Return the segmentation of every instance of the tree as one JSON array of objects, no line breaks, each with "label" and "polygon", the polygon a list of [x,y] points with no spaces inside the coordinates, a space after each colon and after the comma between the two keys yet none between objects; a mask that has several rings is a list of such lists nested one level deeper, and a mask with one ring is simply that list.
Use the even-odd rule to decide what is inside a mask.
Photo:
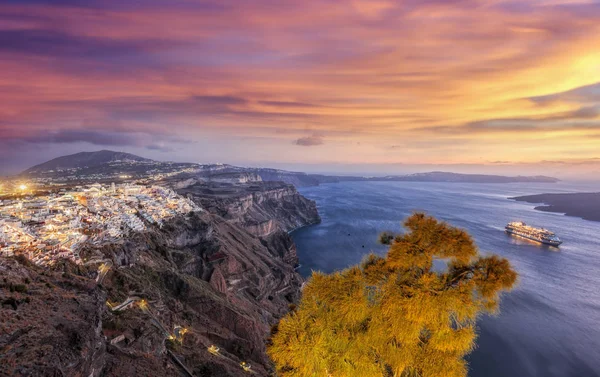
[{"label": "tree", "polygon": [[[285,377],[299,376],[366,377],[374,376],[421,377],[464,377],[467,373],[466,355],[473,350],[476,336],[475,321],[481,312],[493,313],[498,309],[499,294],[514,287],[517,276],[507,260],[494,256],[480,256],[472,239],[465,231],[450,226],[422,213],[415,213],[404,222],[408,232],[395,238],[385,258],[370,254],[360,265],[328,275],[315,271],[304,289],[302,298],[297,308],[282,319],[271,337],[268,353],[275,364],[278,376]],[[434,259],[448,260],[445,271],[433,271]]]}]

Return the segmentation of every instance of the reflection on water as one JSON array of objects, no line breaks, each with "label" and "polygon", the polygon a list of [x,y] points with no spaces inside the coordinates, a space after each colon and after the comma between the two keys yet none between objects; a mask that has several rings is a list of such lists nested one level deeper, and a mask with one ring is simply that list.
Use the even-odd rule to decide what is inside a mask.
[{"label": "reflection on water", "polygon": [[560,246],[553,246],[545,244],[541,244],[538,242],[526,238],[515,236],[517,235],[512,235],[506,234],[507,239],[509,243],[516,245],[526,245],[535,246],[540,248],[545,249],[548,251],[556,251],[556,252],[560,251]]},{"label": "reflection on water", "polygon": [[[472,377],[528,376],[537,377],[600,377],[600,223],[546,212],[535,211],[532,204],[512,201],[508,197],[546,192],[597,191],[597,187],[589,187],[566,184],[483,184],[395,182],[348,182],[301,189],[302,194],[317,201],[322,219],[321,224],[301,229],[292,234],[297,244],[301,266],[298,271],[307,277],[313,269],[328,272],[358,263],[369,250],[384,254],[387,248],[376,243],[377,235],[384,230],[399,230],[401,220],[416,210],[425,211],[456,226],[467,229],[474,238],[483,253],[492,252],[508,258],[519,273],[519,285],[515,290],[504,296],[500,315],[493,317],[483,317],[479,323],[478,347],[469,358]],[[559,249],[504,234],[504,226],[510,221],[520,221],[554,231],[564,242]]]}]

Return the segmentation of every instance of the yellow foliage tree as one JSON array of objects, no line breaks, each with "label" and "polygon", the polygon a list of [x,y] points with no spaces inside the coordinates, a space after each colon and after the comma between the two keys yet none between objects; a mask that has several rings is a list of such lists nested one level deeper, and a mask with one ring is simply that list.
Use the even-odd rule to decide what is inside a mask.
[{"label": "yellow foliage tree", "polygon": [[[480,313],[497,311],[500,291],[512,289],[517,277],[507,260],[494,256],[481,257],[472,239],[465,231],[450,226],[422,213],[415,213],[404,222],[408,232],[395,238],[385,258],[370,254],[361,265],[328,275],[315,272],[304,288],[302,299],[296,310],[284,317],[273,331],[268,353],[274,362],[278,377],[310,376],[355,377],[387,376],[402,377],[464,377],[467,373],[467,365],[464,357],[473,349],[476,336],[475,321]],[[434,271],[432,262],[436,259],[447,260],[447,268],[443,271]]]}]

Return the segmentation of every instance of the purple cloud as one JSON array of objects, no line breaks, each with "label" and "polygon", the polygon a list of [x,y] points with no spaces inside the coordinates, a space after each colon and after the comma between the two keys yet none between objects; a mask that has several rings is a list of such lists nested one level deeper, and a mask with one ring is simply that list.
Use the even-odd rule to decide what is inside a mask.
[{"label": "purple cloud", "polygon": [[35,134],[23,136],[13,136],[5,139],[4,141],[11,143],[44,144],[66,144],[85,143],[102,146],[135,147],[142,147],[150,150],[165,151],[170,151],[174,150],[167,143],[189,143],[189,141],[179,138],[160,133],[136,132],[137,131],[99,130],[95,129],[91,130],[81,129],[65,129],[56,131],[46,131]]},{"label": "purple cloud", "polygon": [[323,138],[319,136],[315,135],[312,136],[304,137],[298,139],[293,143],[299,146],[315,146],[324,144]]}]

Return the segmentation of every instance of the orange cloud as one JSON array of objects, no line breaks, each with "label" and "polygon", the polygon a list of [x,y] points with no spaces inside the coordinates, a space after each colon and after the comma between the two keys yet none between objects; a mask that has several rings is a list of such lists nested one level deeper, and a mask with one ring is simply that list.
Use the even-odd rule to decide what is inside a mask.
[{"label": "orange cloud", "polygon": [[[315,162],[430,163],[470,163],[484,161],[538,161],[542,159],[595,158],[600,144],[599,95],[581,90],[600,82],[600,10],[590,2],[551,1],[513,2],[469,0],[455,1],[327,1],[185,2],[154,0],[135,8],[119,3],[91,1],[84,7],[63,0],[54,5],[35,1],[0,5],[0,141],[32,140],[50,130],[97,136],[98,132],[140,132],[152,136],[174,131],[186,139],[214,138],[215,142],[238,150],[236,156],[243,161],[287,160],[294,163],[308,158]],[[322,148],[312,148],[310,158],[303,148],[290,147],[290,143],[311,139],[305,135],[325,135],[327,141]],[[246,138],[236,148],[231,139]],[[219,161],[219,155],[207,157]]]}]

